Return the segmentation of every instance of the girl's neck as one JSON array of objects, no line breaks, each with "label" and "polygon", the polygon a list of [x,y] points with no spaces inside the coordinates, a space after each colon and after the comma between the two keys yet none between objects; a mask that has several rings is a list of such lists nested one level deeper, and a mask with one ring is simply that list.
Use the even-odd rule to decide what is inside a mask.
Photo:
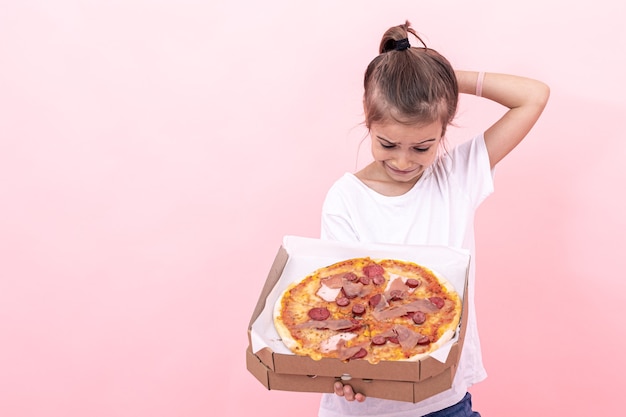
[{"label": "girl's neck", "polygon": [[354,175],[367,186],[379,194],[390,197],[400,196],[405,194],[411,190],[423,174],[409,182],[400,182],[394,180],[388,176],[380,164],[376,162],[372,162]]}]

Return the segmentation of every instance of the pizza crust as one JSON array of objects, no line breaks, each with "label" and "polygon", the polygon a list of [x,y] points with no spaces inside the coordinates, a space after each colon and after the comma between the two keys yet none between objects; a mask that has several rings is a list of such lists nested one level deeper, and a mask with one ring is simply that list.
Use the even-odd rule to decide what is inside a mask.
[{"label": "pizza crust", "polygon": [[296,341],[292,336],[291,332],[284,323],[281,317],[281,312],[283,299],[290,290],[297,285],[294,283],[288,286],[277,300],[274,306],[273,314],[274,324],[277,332],[282,341],[288,349],[295,353],[299,350],[299,345]]}]

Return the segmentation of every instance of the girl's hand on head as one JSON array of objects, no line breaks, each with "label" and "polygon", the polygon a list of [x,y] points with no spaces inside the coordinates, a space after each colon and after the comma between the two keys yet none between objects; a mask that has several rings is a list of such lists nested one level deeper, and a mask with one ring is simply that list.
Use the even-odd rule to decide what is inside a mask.
[{"label": "girl's hand on head", "polygon": [[348,401],[353,401],[362,402],[366,400],[366,396],[360,393],[355,393],[353,389],[350,385],[345,385],[338,381],[334,385],[334,391],[336,395],[344,397]]}]

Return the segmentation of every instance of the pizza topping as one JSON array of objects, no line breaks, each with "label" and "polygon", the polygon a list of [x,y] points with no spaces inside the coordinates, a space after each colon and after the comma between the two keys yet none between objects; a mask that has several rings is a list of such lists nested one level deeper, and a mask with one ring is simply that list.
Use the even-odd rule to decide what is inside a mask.
[{"label": "pizza topping", "polygon": [[357,281],[359,278],[356,274],[352,272],[348,272],[343,275],[344,279],[348,280],[349,281]]},{"label": "pizza topping", "polygon": [[330,317],[330,312],[327,308],[323,307],[321,308],[313,308],[309,310],[308,315],[312,320],[321,321],[325,320]]},{"label": "pizza topping", "polygon": [[384,269],[381,265],[375,264],[372,264],[368,265],[363,268],[363,272],[367,277],[372,278],[376,276],[382,276],[384,273]]},{"label": "pizza topping", "polygon": [[387,341],[388,338],[382,335],[377,335],[373,337],[372,337],[371,341],[373,345],[383,345],[388,342]]},{"label": "pizza topping", "polygon": [[431,341],[430,337],[423,335],[419,335],[421,336],[418,340],[418,345],[427,345],[431,343]]},{"label": "pizza topping", "polygon": [[419,344],[430,344],[430,338],[401,325],[394,326],[394,330],[397,334],[398,341],[404,351],[409,351]]},{"label": "pizza topping", "polygon": [[381,285],[385,283],[385,277],[381,275],[377,275],[372,278],[372,283],[373,281],[374,285]]},{"label": "pizza topping", "polygon": [[438,308],[431,300],[421,299],[417,299],[405,305],[409,311],[422,311],[426,313],[432,313],[437,312]]},{"label": "pizza topping", "polygon": [[358,303],[352,306],[352,313],[356,315],[362,315],[366,311],[366,307],[362,304]]},{"label": "pizza topping", "polygon": [[410,311],[405,308],[405,306],[392,306],[382,310],[375,310],[371,313],[375,319],[379,321],[383,321],[404,316],[405,315],[410,312]]},{"label": "pizza topping", "polygon": [[381,295],[383,294],[374,294],[368,301],[369,305],[372,307],[376,310],[380,310],[387,306],[388,305],[386,299]]},{"label": "pizza topping", "polygon": [[397,276],[389,282],[385,295],[388,300],[397,300],[405,298],[408,296],[410,289],[401,277]]},{"label": "pizza topping", "polygon": [[422,299],[418,299],[407,304],[395,305],[382,309],[375,309],[372,314],[376,320],[383,321],[405,316],[405,315],[419,311],[427,313],[437,311],[438,309],[430,300]]},{"label": "pizza topping", "polygon": [[350,303],[350,301],[347,297],[343,296],[339,296],[335,301],[335,302],[338,306],[343,307],[348,306]]},{"label": "pizza topping", "polygon": [[361,327],[362,329],[362,323],[358,320],[354,319],[350,319],[351,323],[352,323],[352,327],[344,330],[349,331],[355,331],[360,329]]},{"label": "pizza topping", "polygon": [[343,285],[345,277],[346,274],[335,274],[326,278],[322,278],[321,280],[321,284],[329,288],[336,289],[340,289]]},{"label": "pizza topping", "polygon": [[396,344],[398,344],[399,343],[397,339],[397,333],[393,330],[391,329],[384,332],[380,333],[376,335],[371,338],[371,343],[374,345],[378,346],[383,345],[387,343],[387,341],[390,341]]},{"label": "pizza topping", "polygon": [[299,324],[295,325],[296,328],[302,329],[306,328],[325,329],[341,331],[350,331],[358,329],[360,327],[360,323],[356,323],[349,319],[332,319],[330,320],[312,320]]},{"label": "pizza topping", "polygon": [[430,296],[429,301],[433,304],[439,309],[443,308],[443,307],[445,304],[445,302],[443,298],[439,297],[431,297]]},{"label": "pizza topping", "polygon": [[398,290],[393,290],[389,291],[386,297],[389,301],[396,301],[404,299],[406,297],[406,293],[404,291]]},{"label": "pizza topping", "polygon": [[322,284],[319,289],[316,293],[316,295],[325,301],[330,302],[331,302],[337,298],[341,291],[341,287],[337,288],[331,288],[323,284]]},{"label": "pizza topping", "polygon": [[420,285],[420,281],[416,279],[412,278],[410,278],[406,280],[405,283],[409,288],[415,288],[419,286]]},{"label": "pizza topping", "polygon": [[347,281],[348,282],[345,282],[342,288],[344,293],[347,298],[354,298],[360,295],[363,288],[363,284],[361,283],[355,283]]},{"label": "pizza topping", "polygon": [[346,346],[344,340],[339,340],[337,346],[337,350],[339,359],[344,360],[353,359],[357,359],[365,357],[367,355],[367,351],[365,350],[363,345]]},{"label": "pizza topping", "polygon": [[327,353],[332,351],[336,351],[338,348],[338,344],[341,339],[345,341],[350,340],[357,336],[355,333],[342,332],[344,333],[339,333],[325,340],[320,343],[320,352]]},{"label": "pizza topping", "polygon": [[411,319],[412,319],[414,323],[419,325],[424,323],[426,320],[426,316],[424,312],[420,311],[415,311],[417,312],[412,313]]},{"label": "pizza topping", "polygon": [[362,347],[355,353],[355,354],[350,357],[350,359],[360,359],[365,357],[368,353],[366,349]]},{"label": "pizza topping", "polygon": [[[321,280],[321,285],[316,294],[325,301],[331,302],[341,297],[340,294],[343,293],[343,296],[351,299],[359,296],[362,297],[368,294],[371,290],[365,287],[370,284],[370,279],[366,277],[358,277],[353,273],[347,273],[345,274],[336,274]],[[338,305],[344,306],[348,304],[340,304],[344,302],[343,299]]]}]

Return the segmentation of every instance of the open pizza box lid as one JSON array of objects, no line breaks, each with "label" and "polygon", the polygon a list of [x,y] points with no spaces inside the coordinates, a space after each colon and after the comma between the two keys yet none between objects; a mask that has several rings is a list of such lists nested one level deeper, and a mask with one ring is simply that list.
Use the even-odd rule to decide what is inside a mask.
[{"label": "open pizza box lid", "polygon": [[[460,356],[467,319],[467,280],[470,262],[469,251],[443,246],[396,245],[378,244],[348,243],[292,236],[285,236],[271,268],[251,319],[248,331],[249,343],[247,354],[247,366],[249,371],[269,389],[317,392],[332,392],[333,382],[338,379],[347,381],[366,395],[390,399],[416,402],[450,388]],[[414,262],[429,268],[449,281],[464,301],[460,326],[453,338],[428,357],[416,362],[398,361],[382,361],[376,365],[364,360],[355,360],[344,362],[338,359],[326,358],[314,360],[306,356],[295,355],[282,343],[273,323],[273,310],[278,298],[290,283],[300,280],[315,270],[346,259],[365,257],[376,259],[396,259]]]}]

